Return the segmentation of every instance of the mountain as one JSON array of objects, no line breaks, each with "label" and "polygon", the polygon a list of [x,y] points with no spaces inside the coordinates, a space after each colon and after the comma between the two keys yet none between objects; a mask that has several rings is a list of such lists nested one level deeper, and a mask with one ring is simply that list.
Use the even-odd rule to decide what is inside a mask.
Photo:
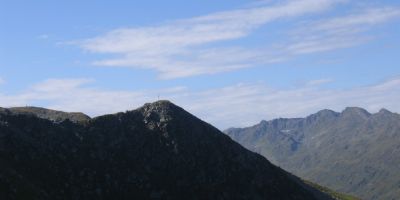
[{"label": "mountain", "polygon": [[230,137],[244,146],[267,157],[271,162],[296,175],[303,178],[339,191],[356,195],[364,199],[399,199],[400,193],[400,115],[383,109],[373,115],[362,108],[350,107],[339,113],[329,110],[322,110],[305,118],[279,119],[268,121],[263,121],[251,127],[243,128],[232,128],[225,131]]},{"label": "mountain", "polygon": [[[34,115],[40,118],[47,119],[52,121],[56,121],[60,122],[65,120],[67,119],[74,122],[82,122],[86,121],[90,119],[90,117],[82,113],[78,112],[73,112],[71,113],[53,110],[43,108],[35,107],[13,107],[15,108],[11,108],[7,109],[7,111],[15,114],[21,114]],[[1,110],[5,111],[5,109],[0,109],[0,113],[2,111]]]},{"label": "mountain", "polygon": [[[168,101],[159,101],[128,112],[102,116],[90,119],[79,114],[79,120],[72,115],[58,112],[64,118],[54,117],[59,115],[44,109],[28,109],[29,112],[15,112],[15,109],[0,109],[0,199],[50,199],[54,200],[61,199],[218,199],[286,199],[294,200],[332,199],[325,194],[311,187],[296,177],[271,164],[267,159],[246,149],[215,128]],[[86,120],[82,124],[80,118]]]}]

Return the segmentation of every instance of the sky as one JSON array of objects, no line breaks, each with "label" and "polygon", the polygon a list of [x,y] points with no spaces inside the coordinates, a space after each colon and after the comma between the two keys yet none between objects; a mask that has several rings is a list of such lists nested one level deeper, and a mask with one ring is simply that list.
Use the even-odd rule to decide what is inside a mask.
[{"label": "sky", "polygon": [[80,111],[93,116],[135,109],[147,102],[167,99],[220,129],[253,125],[262,120],[268,120],[280,117],[304,117],[323,109],[340,111],[349,106],[362,107],[373,113],[383,108],[400,113],[400,2],[396,0],[249,0],[191,1],[169,0],[124,1],[72,0],[65,1],[40,0],[34,1],[0,0],[0,107],[37,106],[66,111]]}]

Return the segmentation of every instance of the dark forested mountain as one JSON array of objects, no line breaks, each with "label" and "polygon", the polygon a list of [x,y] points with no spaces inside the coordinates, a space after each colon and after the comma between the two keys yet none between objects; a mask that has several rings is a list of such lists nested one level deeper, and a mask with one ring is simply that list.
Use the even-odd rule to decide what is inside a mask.
[{"label": "dark forested mountain", "polygon": [[17,112],[13,109],[0,109],[0,199],[12,200],[17,199],[86,199],[235,199],[286,199],[290,200],[331,199],[324,194],[306,185],[299,179],[274,166],[262,156],[247,150],[213,127],[167,101],[161,101],[147,104],[136,110],[90,119],[84,115],[69,114],[35,108]]},{"label": "dark forested mountain", "polygon": [[254,126],[246,128],[232,128],[225,131],[229,136],[249,149],[265,156],[273,163],[301,177],[342,192],[351,193],[366,199],[400,199],[400,115],[384,109],[372,115],[362,108],[350,107],[339,113],[329,110],[323,110],[306,118],[280,119],[269,121],[264,121]]}]

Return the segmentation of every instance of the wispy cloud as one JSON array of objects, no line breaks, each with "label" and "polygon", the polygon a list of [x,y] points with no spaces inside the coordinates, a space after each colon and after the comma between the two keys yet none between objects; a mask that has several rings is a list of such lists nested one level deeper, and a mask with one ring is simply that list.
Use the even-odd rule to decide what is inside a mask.
[{"label": "wispy cloud", "polygon": [[217,13],[189,19],[177,21],[158,26],[120,29],[114,30],[104,35],[89,39],[79,43],[82,48],[90,52],[99,53],[114,54],[118,58],[99,60],[93,63],[97,65],[131,67],[157,70],[160,74],[160,77],[166,79],[184,77],[202,74],[211,74],[239,69],[257,64],[274,62],[281,59],[274,55],[262,54],[256,49],[247,49],[240,47],[232,47],[218,48],[211,45],[218,42],[234,40],[247,37],[258,28],[270,22],[284,18],[300,16],[307,14],[321,12],[344,0],[300,0],[253,8],[249,8]]},{"label": "wispy cloud", "polygon": [[90,79],[50,79],[34,85],[19,94],[9,95],[0,93],[0,105],[4,107],[13,106],[37,105],[67,111],[82,111],[93,116],[133,109],[139,107],[145,103],[157,100],[158,94],[163,99],[169,99],[203,119],[221,128],[225,128],[233,126],[245,126],[257,123],[263,119],[270,119],[278,117],[302,117],[325,108],[339,111],[348,106],[360,106],[374,112],[384,107],[396,112],[400,112],[400,76],[373,85],[342,90],[338,89],[324,89],[318,86],[328,80],[320,80],[310,81],[311,85],[307,84],[290,89],[282,89],[271,87],[263,83],[238,84],[226,87],[197,91],[184,87],[177,87],[154,90],[126,91],[110,91],[94,87],[90,85],[94,80]]},{"label": "wispy cloud", "polygon": [[295,54],[304,54],[332,50],[334,49],[350,47],[364,43],[372,39],[374,36],[365,33],[376,25],[381,24],[400,16],[400,8],[384,7],[381,8],[367,8],[350,15],[315,21],[301,24],[301,27],[291,33],[292,39],[292,44],[288,44],[287,47],[288,52]]},{"label": "wispy cloud", "polygon": [[364,33],[375,25],[383,23],[399,15],[400,9],[388,7],[380,8],[365,8],[358,13],[309,22],[302,24],[305,28],[298,28],[282,41],[278,41],[273,44],[261,44],[256,47],[247,47],[226,45],[221,48],[220,42],[236,40],[249,37],[260,27],[280,19],[294,18],[306,15],[319,13],[330,10],[340,3],[347,2],[347,0],[289,0],[289,1],[266,5],[262,4],[255,7],[216,13],[208,15],[166,23],[158,26],[115,29],[103,35],[74,43],[85,50],[94,53],[105,54],[108,58],[98,60],[93,63],[100,66],[129,67],[143,69],[149,69],[157,71],[161,79],[170,79],[205,74],[213,74],[284,61],[294,56],[351,47],[356,45],[363,44],[373,37]]},{"label": "wispy cloud", "polygon": [[256,28],[268,22],[285,17],[297,16],[315,12],[319,12],[328,8],[334,4],[343,0],[322,0],[320,1],[304,0],[298,1],[291,1],[287,3],[273,6],[267,6],[259,8],[254,8],[237,10],[217,13],[185,20],[180,20],[169,24],[153,27],[149,27],[113,30],[106,35],[87,40],[81,45],[85,49],[93,52],[106,53],[136,53],[155,54],[157,55],[161,53],[173,54],[185,47],[226,40],[230,40],[244,37],[251,33],[252,29]]},{"label": "wispy cloud", "polygon": [[314,23],[311,27],[315,31],[325,31],[332,34],[343,33],[347,34],[356,32],[366,28],[370,28],[370,26],[376,25],[396,17],[400,16],[400,11],[398,8],[388,7],[384,7],[380,8],[368,8],[356,14],[352,14],[348,16],[340,17],[335,18]]},{"label": "wispy cloud", "polygon": [[4,79],[0,77],[0,85],[5,83],[5,80]]}]

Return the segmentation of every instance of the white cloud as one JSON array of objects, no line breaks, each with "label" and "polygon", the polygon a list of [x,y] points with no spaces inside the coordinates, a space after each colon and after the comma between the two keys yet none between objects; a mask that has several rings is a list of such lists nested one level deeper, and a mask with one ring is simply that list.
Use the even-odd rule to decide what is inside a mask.
[{"label": "white cloud", "polygon": [[199,45],[207,43],[240,38],[250,34],[253,29],[273,20],[285,17],[297,16],[312,13],[319,12],[328,8],[334,4],[343,0],[322,0],[318,1],[310,0],[302,0],[298,1],[291,1],[287,3],[273,6],[268,6],[257,8],[244,9],[218,13],[190,19],[177,21],[174,23],[153,27],[149,27],[113,30],[105,35],[91,39],[86,40],[81,46],[85,49],[93,52],[106,53],[142,53],[146,55],[171,54],[177,53],[185,47]]},{"label": "white cloud", "polygon": [[4,79],[0,77],[0,85],[5,83],[5,80]]},{"label": "white cloud", "polygon": [[313,84],[308,84],[290,89],[282,89],[270,87],[262,83],[239,84],[221,88],[198,91],[194,91],[184,87],[167,88],[158,90],[124,91],[112,91],[104,90],[90,86],[92,79],[50,79],[37,84],[18,94],[12,95],[0,94],[0,105],[4,107],[32,105],[43,106],[55,109],[69,111],[82,111],[92,116],[134,109],[148,102],[156,101],[159,94],[161,99],[168,99],[181,106],[196,115],[220,128],[225,128],[233,126],[245,126],[257,123],[263,119],[270,119],[280,117],[302,117],[326,108],[339,111],[348,106],[361,106],[374,113],[383,107],[396,112],[400,112],[400,76],[374,85],[353,88],[344,90],[334,89],[323,89],[318,85],[329,80],[317,80],[308,82]]},{"label": "white cloud", "polygon": [[364,28],[368,28],[369,26],[376,25],[396,17],[400,16],[400,11],[398,8],[386,7],[380,8],[369,8],[359,13],[343,17],[339,17],[315,23],[311,26],[313,30],[318,31],[325,31],[331,33],[338,33],[342,34],[344,33],[348,34],[349,32],[352,33]]},{"label": "white cloud", "polygon": [[292,44],[288,44],[287,47],[288,52],[295,54],[304,54],[331,50],[350,47],[364,43],[372,39],[374,37],[364,33],[377,25],[381,24],[400,16],[400,8],[384,7],[382,8],[369,8],[362,10],[355,14],[316,21],[301,24],[301,28],[298,29],[291,34],[293,38]]},{"label": "white cloud", "polygon": [[222,48],[203,46],[218,42],[238,39],[249,36],[255,29],[277,19],[299,16],[312,13],[319,13],[344,0],[300,0],[272,5],[217,13],[189,19],[176,21],[171,23],[153,27],[145,27],[118,29],[101,36],[85,40],[78,44],[85,50],[96,53],[107,53],[116,54],[118,58],[99,60],[93,63],[97,65],[129,67],[152,69],[159,72],[161,78],[168,79],[204,74],[211,74],[234,70],[254,65],[256,60],[262,60],[256,63],[268,63],[277,61],[276,56],[262,54],[256,49],[252,50],[232,47]]},{"label": "white cloud", "polygon": [[103,66],[126,67],[156,70],[162,79],[170,79],[205,74],[213,74],[273,63],[283,61],[294,56],[351,47],[362,44],[371,40],[373,36],[362,34],[376,25],[385,22],[399,15],[400,9],[387,7],[371,9],[367,8],[355,14],[314,21],[302,24],[305,28],[299,28],[283,40],[273,44],[261,44],[255,48],[251,48],[227,46],[221,47],[218,42],[237,40],[243,38],[248,37],[260,27],[279,19],[292,18],[310,14],[320,13],[330,9],[339,3],[347,2],[347,0],[291,0],[270,5],[260,4],[256,7],[216,13],[199,17],[176,21],[151,27],[126,28],[113,30],[103,35],[75,43],[85,50],[94,53],[113,55],[114,57],[94,61],[95,65]]}]

